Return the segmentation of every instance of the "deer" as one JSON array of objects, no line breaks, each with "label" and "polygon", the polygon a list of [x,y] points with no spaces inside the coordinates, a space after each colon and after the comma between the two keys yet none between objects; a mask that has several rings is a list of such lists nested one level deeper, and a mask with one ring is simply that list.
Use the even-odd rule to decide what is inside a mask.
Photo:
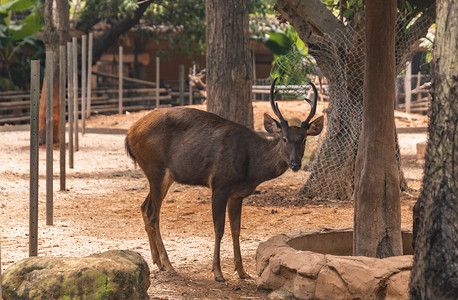
[{"label": "deer", "polygon": [[205,76],[206,69],[204,69],[199,72],[200,73],[194,74],[190,74],[188,75],[190,84],[194,87],[196,87],[200,94],[205,98],[207,97],[206,87],[206,83],[204,83],[203,79]]},{"label": "deer", "polygon": [[264,113],[264,126],[266,131],[274,135],[274,139],[263,137],[250,129],[212,113],[196,109],[183,107],[163,108],[155,109],[135,122],[128,131],[125,141],[125,146],[128,154],[141,169],[149,182],[149,193],[141,206],[141,211],[149,241],[152,259],[160,271],[164,271],[170,274],[177,274],[170,262],[162,240],[159,223],[162,202],[173,182],[191,185],[207,186],[211,191],[211,207],[214,231],[214,248],[212,270],[215,281],[225,282],[220,264],[220,247],[225,228],[225,217],[227,208],[232,238],[235,270],[241,279],[251,278],[243,267],[239,241],[241,222],[242,200],[253,193],[259,184],[282,175],[289,168],[296,172],[300,169],[307,136],[319,135],[323,127],[323,115],[310,122],[316,111],[318,93],[315,86],[311,83],[315,94],[313,101],[305,99],[311,106],[310,113],[300,126],[289,126],[288,121],[283,118],[275,98],[279,91],[274,91],[277,78],[273,81],[270,91],[270,104],[279,121]]}]

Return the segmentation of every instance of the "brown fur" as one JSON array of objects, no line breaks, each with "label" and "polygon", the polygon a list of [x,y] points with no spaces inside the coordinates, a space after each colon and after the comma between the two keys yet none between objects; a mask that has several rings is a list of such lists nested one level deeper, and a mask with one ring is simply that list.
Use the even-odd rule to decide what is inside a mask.
[{"label": "brown fur", "polygon": [[293,126],[281,125],[269,116],[265,114],[265,126],[268,131],[279,134],[278,138],[270,141],[261,137],[250,129],[205,111],[188,108],[166,108],[154,110],[139,120],[129,129],[125,143],[128,154],[136,161],[145,174],[150,184],[150,192],[141,208],[146,230],[148,234],[153,260],[160,269],[175,272],[167,256],[159,230],[159,213],[162,201],[173,181],[185,184],[207,186],[212,190],[212,210],[215,234],[215,246],[213,264],[213,270],[216,280],[224,281],[220,266],[220,244],[224,231],[226,206],[228,210],[234,248],[235,268],[241,278],[249,277],[243,268],[239,245],[240,223],[242,200],[253,192],[257,185],[267,180],[278,177],[286,171],[289,165],[296,170],[304,151],[306,135],[319,134],[323,124],[322,116],[316,119],[308,130]]}]

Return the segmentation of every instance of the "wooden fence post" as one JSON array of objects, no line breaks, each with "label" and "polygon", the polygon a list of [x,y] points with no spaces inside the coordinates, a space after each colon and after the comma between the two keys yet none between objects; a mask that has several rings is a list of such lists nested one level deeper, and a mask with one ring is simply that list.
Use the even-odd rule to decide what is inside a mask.
[{"label": "wooden fence post", "polygon": [[[417,75],[417,83],[416,88],[418,91],[421,85],[421,71],[419,71]],[[416,99],[417,101],[421,99],[421,94],[422,94],[421,92],[417,92],[417,99]]]},{"label": "wooden fence post", "polygon": [[82,133],[84,136],[85,132],[86,108],[86,69],[86,63],[87,59],[86,57],[87,36],[83,34],[82,39],[82,48],[81,55],[82,59],[81,76],[81,109],[82,129]]},{"label": "wooden fence post", "polygon": [[123,113],[123,48],[121,45],[119,48],[119,78],[118,82],[119,86],[119,108],[118,113],[121,114]]},{"label": "wooden fence post", "polygon": [[30,156],[30,180],[29,223],[29,256],[37,256],[38,234],[38,178],[39,180],[38,171],[39,165],[38,160],[39,156],[38,147],[39,146],[38,139],[38,127],[40,92],[40,60],[31,60],[31,75],[30,98]]},{"label": "wooden fence post", "polygon": [[406,113],[410,113],[411,103],[411,61],[408,61],[406,64],[406,68],[404,82],[405,101]]},{"label": "wooden fence post", "polygon": [[65,191],[66,180],[65,155],[65,137],[66,105],[65,96],[66,88],[65,90],[66,82],[66,66],[65,53],[66,49],[64,45],[60,45],[59,48],[59,76],[60,82],[59,84],[60,88],[59,92],[60,104],[60,111],[59,115],[60,117],[60,130],[59,134],[60,138],[60,191]]},{"label": "wooden fence post", "polygon": [[87,91],[87,117],[90,117],[91,113],[91,108],[92,88],[92,61],[93,41],[93,32],[89,33],[88,52],[88,70]]},{"label": "wooden fence post", "polygon": [[74,144],[73,140],[74,134],[73,135],[74,126],[73,117],[74,119],[73,104],[73,64],[72,47],[72,43],[68,41],[67,46],[67,78],[68,85],[67,90],[68,112],[68,126],[69,148],[69,168],[74,169]]},{"label": "wooden fence post", "polygon": [[[192,85],[191,80],[189,80],[189,105],[192,105],[193,99],[192,101],[193,96]],[[190,68],[189,73],[195,75],[195,72],[193,73],[193,68]],[[195,68],[194,70],[195,71]]]},{"label": "wooden fence post", "polygon": [[184,106],[184,82],[185,84],[184,77],[184,65],[179,65],[179,104],[180,106]]},{"label": "wooden fence post", "polygon": [[0,299],[4,299],[2,297],[2,275],[1,260],[1,233],[0,236]]},{"label": "wooden fence post", "polygon": [[53,225],[53,88],[54,84],[53,83],[53,67],[54,53],[51,51],[46,51],[46,86],[50,88],[46,88],[46,225]]},{"label": "wooden fence post", "polygon": [[156,57],[156,108],[159,108],[160,103],[159,98],[160,77],[160,62],[159,57]]}]

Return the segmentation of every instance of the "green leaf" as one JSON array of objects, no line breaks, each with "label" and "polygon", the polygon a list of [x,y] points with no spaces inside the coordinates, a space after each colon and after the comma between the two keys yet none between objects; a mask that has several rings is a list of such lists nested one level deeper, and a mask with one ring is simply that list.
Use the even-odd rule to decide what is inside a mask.
[{"label": "green leaf", "polygon": [[270,41],[275,43],[282,47],[288,48],[289,49],[291,47],[292,43],[292,41],[286,34],[278,32],[272,31],[270,32],[269,33],[269,39]]},{"label": "green leaf", "polygon": [[412,13],[413,11],[413,9],[411,5],[408,1],[405,2],[408,13]]},{"label": "green leaf", "polygon": [[21,40],[25,38],[25,37],[36,33],[40,31],[43,26],[43,23],[41,18],[38,14],[34,13],[35,14],[30,14],[21,22],[19,26],[10,26],[9,31],[9,32],[13,37],[13,38],[17,40]]},{"label": "green leaf", "polygon": [[353,14],[354,10],[355,9],[347,9],[349,10],[345,10],[343,14],[343,17],[347,18],[351,15]]},{"label": "green leaf", "polygon": [[36,4],[36,1],[26,0],[13,0],[1,6],[0,7],[0,12],[15,11],[23,11],[28,9],[32,7]]}]

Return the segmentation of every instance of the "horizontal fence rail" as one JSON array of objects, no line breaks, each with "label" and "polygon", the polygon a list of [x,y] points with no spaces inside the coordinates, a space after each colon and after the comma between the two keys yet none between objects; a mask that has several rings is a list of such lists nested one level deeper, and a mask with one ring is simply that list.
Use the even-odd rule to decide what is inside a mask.
[{"label": "horizontal fence rail", "polygon": [[[30,122],[30,92],[0,92],[0,125],[9,124],[24,124]],[[134,88],[125,87],[123,90],[123,100],[124,110],[129,111],[136,111],[152,109],[156,106],[156,88]],[[91,114],[112,114],[118,112],[118,88],[101,88],[92,90],[91,110]],[[159,94],[160,106],[175,106],[179,104],[179,92],[170,87],[168,88],[159,88]],[[196,90],[193,94],[194,103],[201,103],[204,99]],[[79,107],[79,114],[81,114],[81,89],[79,89],[78,103]],[[188,96],[190,92],[185,92],[184,95]],[[68,110],[66,114],[68,117]]]}]

